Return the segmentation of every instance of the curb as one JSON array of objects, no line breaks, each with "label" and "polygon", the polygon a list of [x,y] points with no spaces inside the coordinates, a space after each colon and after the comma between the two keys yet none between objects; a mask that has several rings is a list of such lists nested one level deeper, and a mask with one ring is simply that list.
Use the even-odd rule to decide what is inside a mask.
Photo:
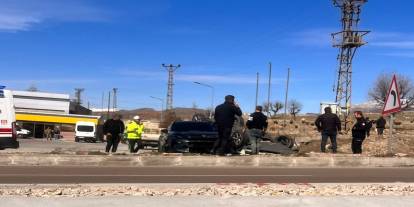
[{"label": "curb", "polygon": [[280,156],[276,157],[256,156],[223,157],[207,156],[118,156],[82,155],[6,155],[0,155],[0,166],[95,166],[118,167],[249,167],[302,168],[312,167],[331,168],[346,168],[353,167],[357,168],[378,167],[414,167],[414,158],[389,158],[367,157],[284,157]]}]

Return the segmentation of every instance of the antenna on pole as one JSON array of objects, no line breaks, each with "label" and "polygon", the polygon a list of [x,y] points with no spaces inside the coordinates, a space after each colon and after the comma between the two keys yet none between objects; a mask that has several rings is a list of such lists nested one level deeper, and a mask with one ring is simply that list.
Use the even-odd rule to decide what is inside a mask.
[{"label": "antenna on pole", "polygon": [[168,110],[172,110],[173,108],[173,95],[174,77],[174,73],[177,69],[181,67],[181,65],[179,64],[175,66],[176,65],[169,64],[171,65],[162,64],[162,68],[163,67],[167,70],[168,74],[168,85],[167,96],[167,100],[166,109]]},{"label": "antenna on pole", "polygon": [[342,16],[341,18],[342,26],[342,31],[332,34],[333,42],[333,46],[339,48],[339,52],[338,59],[339,65],[336,88],[336,95],[335,102],[339,105],[337,113],[343,117],[345,126],[345,130],[347,130],[347,123],[351,108],[352,86],[352,61],[357,49],[367,43],[363,41],[363,36],[367,35],[370,31],[364,31],[358,30],[358,24],[360,20],[361,6],[368,1],[366,0],[333,0],[334,6],[340,8]]}]

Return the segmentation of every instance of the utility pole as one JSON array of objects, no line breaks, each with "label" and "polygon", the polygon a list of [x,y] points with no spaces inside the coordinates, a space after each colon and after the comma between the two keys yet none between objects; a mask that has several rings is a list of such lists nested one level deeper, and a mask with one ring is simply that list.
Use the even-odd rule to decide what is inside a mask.
[{"label": "utility pole", "polygon": [[103,91],[102,93],[101,107],[101,112],[102,116],[104,112],[104,100],[105,96]]},{"label": "utility pole", "polygon": [[336,113],[342,117],[345,125],[344,129],[347,130],[348,118],[350,114],[352,103],[351,99],[352,95],[352,61],[357,49],[367,43],[363,41],[363,36],[367,35],[370,31],[362,31],[358,30],[358,25],[360,18],[361,6],[368,1],[366,0],[333,0],[334,6],[341,9],[341,15],[342,31],[332,34],[333,42],[333,46],[339,48],[338,63],[339,61],[338,75],[336,89],[336,96],[335,101],[338,105],[338,109]]},{"label": "utility pole", "polygon": [[288,115],[288,99],[289,91],[290,75],[290,68],[288,68],[288,71],[286,83],[285,101],[285,105],[284,110],[285,108],[284,119],[284,127],[286,127],[286,119]]},{"label": "utility pole", "polygon": [[84,91],[86,89],[82,88],[75,88],[75,97],[76,101],[75,99],[77,105],[81,105],[82,104],[81,95]]},{"label": "utility pole", "polygon": [[271,117],[270,116],[270,111],[271,105],[270,100],[271,90],[271,86],[272,70],[272,64],[273,63],[269,62],[269,75],[268,90],[267,105],[268,110],[267,111],[267,116]]},{"label": "utility pole", "polygon": [[168,82],[167,99],[167,104],[166,109],[168,110],[172,110],[173,108],[173,95],[174,77],[174,73],[177,69],[181,67],[181,65],[179,64],[175,66],[171,64],[170,65],[162,64],[162,68],[163,66],[168,72]]},{"label": "utility pole", "polygon": [[110,112],[111,98],[111,91],[109,91],[108,96],[108,101],[107,116],[107,121],[110,117]]},{"label": "utility pole", "polygon": [[114,113],[117,108],[117,96],[118,88],[113,88],[113,111]]},{"label": "utility pole", "polygon": [[258,105],[258,101],[259,87],[259,74],[257,71],[256,89],[256,93],[255,106],[256,108]]},{"label": "utility pole", "polygon": [[149,96],[152,98],[160,101],[161,103],[161,112],[160,117],[161,115],[160,119],[160,123],[163,123],[164,117],[163,119],[164,115],[163,117],[164,105],[164,99],[153,96]]}]

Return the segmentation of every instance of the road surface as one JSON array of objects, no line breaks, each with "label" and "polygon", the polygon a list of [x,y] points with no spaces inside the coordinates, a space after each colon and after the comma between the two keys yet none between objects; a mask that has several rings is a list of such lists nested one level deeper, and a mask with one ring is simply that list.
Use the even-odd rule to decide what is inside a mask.
[{"label": "road surface", "polygon": [[402,182],[414,182],[414,168],[236,168],[232,167],[200,168],[168,167],[72,167],[48,167],[38,166],[34,167],[12,166],[0,166],[0,183],[5,184],[18,184],[77,183],[379,183]]}]

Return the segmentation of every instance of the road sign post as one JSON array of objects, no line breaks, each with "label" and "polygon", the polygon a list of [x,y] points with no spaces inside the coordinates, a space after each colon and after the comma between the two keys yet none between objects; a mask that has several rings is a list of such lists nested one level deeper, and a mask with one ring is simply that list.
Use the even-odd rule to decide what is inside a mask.
[{"label": "road sign post", "polygon": [[389,127],[390,125],[388,144],[388,154],[393,155],[394,153],[393,145],[394,141],[393,130],[394,126],[394,118],[395,114],[401,111],[401,104],[399,91],[396,77],[394,74],[391,84],[386,100],[384,104],[383,113],[382,111],[383,116],[385,116],[389,115]]}]

